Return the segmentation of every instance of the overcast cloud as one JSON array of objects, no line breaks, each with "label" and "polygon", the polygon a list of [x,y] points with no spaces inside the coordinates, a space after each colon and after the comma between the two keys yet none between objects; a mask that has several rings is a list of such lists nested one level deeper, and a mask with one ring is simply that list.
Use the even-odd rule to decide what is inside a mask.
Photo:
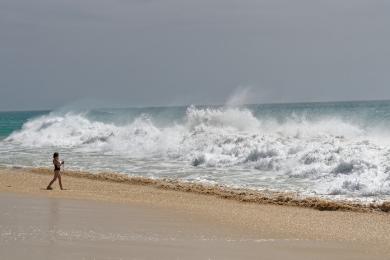
[{"label": "overcast cloud", "polygon": [[110,105],[133,106],[223,103],[238,86],[251,86],[251,102],[280,102],[379,99],[390,99],[390,1],[365,0],[159,0],[0,0],[0,110],[55,108],[83,98],[98,99]]}]

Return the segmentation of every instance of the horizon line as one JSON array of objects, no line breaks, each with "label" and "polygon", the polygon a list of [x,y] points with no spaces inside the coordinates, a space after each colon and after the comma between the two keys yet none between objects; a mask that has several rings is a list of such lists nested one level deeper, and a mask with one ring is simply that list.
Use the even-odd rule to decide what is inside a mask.
[{"label": "horizon line", "polygon": [[[332,100],[324,101],[303,101],[281,102],[275,102],[249,103],[238,105],[239,106],[268,105],[275,105],[298,104],[318,104],[341,103],[345,103],[368,102],[381,102],[390,101],[390,99],[369,99],[367,100],[357,99],[355,100],[338,100],[330,101]],[[132,109],[153,108],[172,108],[176,107],[197,106],[228,106],[225,104],[182,104],[178,105],[156,105],[126,106],[110,107],[98,106],[95,108],[119,109],[129,109],[134,108]],[[14,109],[6,110],[0,109],[0,113],[7,112],[11,113],[12,112],[49,112],[54,111],[57,109],[49,108],[44,108],[40,109]],[[61,108],[68,105],[64,104]]]}]

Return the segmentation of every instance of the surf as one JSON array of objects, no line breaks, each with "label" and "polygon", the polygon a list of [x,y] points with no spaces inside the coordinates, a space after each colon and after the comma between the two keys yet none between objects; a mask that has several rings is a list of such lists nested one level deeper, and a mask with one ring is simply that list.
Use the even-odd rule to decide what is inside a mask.
[{"label": "surf", "polygon": [[[337,104],[319,105],[298,104],[278,106],[189,106],[165,110],[161,109],[115,110],[100,110],[53,112],[30,119],[19,130],[15,131],[2,141],[18,157],[26,156],[16,150],[22,148],[26,151],[36,150],[41,154],[54,149],[62,149],[69,158],[74,162],[72,166],[75,170],[106,170],[133,175],[157,178],[175,178],[186,181],[201,182],[247,188],[291,191],[303,194],[335,198],[370,200],[390,197],[390,155],[385,120],[380,121],[378,114],[367,115],[367,103],[363,114],[354,113],[349,104]],[[43,161],[37,158],[34,163],[38,165]]]}]

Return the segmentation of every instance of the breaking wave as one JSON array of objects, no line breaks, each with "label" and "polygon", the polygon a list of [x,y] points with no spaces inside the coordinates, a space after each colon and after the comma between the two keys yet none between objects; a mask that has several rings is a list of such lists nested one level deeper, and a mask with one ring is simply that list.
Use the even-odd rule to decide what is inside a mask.
[{"label": "breaking wave", "polygon": [[[387,146],[389,140],[377,129],[366,127],[361,124],[332,115],[309,117],[304,114],[288,114],[282,119],[263,114],[244,107],[196,107],[192,106],[187,108],[182,117],[162,124],[153,116],[147,113],[140,114],[127,122],[118,122],[114,120],[98,120],[91,116],[90,112],[71,112],[63,114],[52,113],[30,120],[23,125],[22,129],[13,133],[3,141],[9,145],[33,149],[50,148],[54,147],[82,154],[98,154],[106,157],[105,167],[117,171],[114,163],[108,163],[112,157],[118,160],[146,160],[150,164],[159,165],[160,169],[168,167],[169,177],[254,188],[281,189],[323,196],[350,198],[390,197],[390,150]],[[169,169],[169,162],[176,162],[175,167]],[[123,172],[126,167],[125,163],[119,170]],[[153,176],[154,172],[150,170],[147,176]],[[160,177],[156,171],[155,177]]]}]

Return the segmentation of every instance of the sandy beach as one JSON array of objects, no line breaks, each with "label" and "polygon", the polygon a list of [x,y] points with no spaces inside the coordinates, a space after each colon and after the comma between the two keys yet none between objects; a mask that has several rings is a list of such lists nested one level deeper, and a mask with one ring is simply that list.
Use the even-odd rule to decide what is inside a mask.
[{"label": "sandy beach", "polygon": [[220,0],[158,1],[0,0],[0,260],[91,260],[164,259],[359,260],[390,260],[390,32],[390,1],[330,1]]},{"label": "sandy beach", "polygon": [[15,169],[0,169],[0,259],[203,259],[388,259],[390,255],[390,214],[382,212],[324,211],[302,207],[243,202],[220,198],[216,196],[159,188],[151,185],[124,183],[91,179],[78,176],[64,176],[63,180],[66,190],[60,191],[55,183],[53,192],[44,190],[51,177],[47,171]]}]

